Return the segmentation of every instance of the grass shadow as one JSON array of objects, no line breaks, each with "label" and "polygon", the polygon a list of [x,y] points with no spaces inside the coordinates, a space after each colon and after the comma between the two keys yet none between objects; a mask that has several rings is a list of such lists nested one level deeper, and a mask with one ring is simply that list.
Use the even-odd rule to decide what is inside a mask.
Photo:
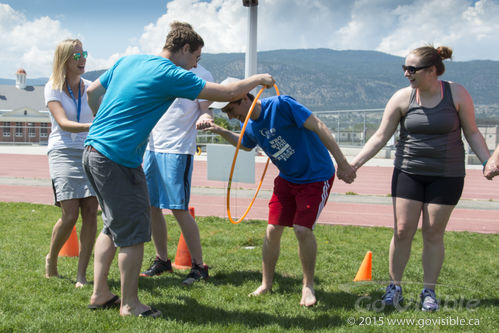
[{"label": "grass shadow", "polygon": [[[217,286],[223,285],[240,286],[250,282],[261,283],[262,275],[261,271],[236,271],[226,272],[220,271],[210,277],[209,282]],[[280,289],[288,290],[293,289],[297,285],[301,285],[301,279],[283,275],[279,273],[275,273],[274,278],[274,282],[279,284]]]},{"label": "grass shadow", "polygon": [[[311,319],[307,314],[299,315],[271,314],[255,310],[226,310],[214,307],[203,305],[193,298],[189,297],[178,297],[179,303],[172,304],[168,303],[157,304],[153,305],[163,312],[165,320],[172,320],[197,325],[236,325],[239,327],[243,326],[247,329],[254,329],[263,328],[276,325],[283,329],[299,329],[305,331],[313,331],[319,329],[332,329],[345,324],[339,315],[329,315],[325,314]],[[196,309],[197,316],[192,316],[192,309]],[[303,308],[303,311],[308,311],[308,308]]]}]

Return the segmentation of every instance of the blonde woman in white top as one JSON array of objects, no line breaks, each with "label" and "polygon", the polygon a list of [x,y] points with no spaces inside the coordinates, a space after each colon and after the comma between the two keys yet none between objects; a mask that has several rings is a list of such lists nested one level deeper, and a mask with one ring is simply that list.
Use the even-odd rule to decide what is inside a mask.
[{"label": "blonde woman in white top", "polygon": [[62,215],[53,228],[49,252],[46,257],[46,277],[58,277],[57,263],[59,251],[69,237],[80,213],[82,217],[82,225],[80,235],[80,247],[76,287],[81,287],[87,283],[86,276],[86,271],[95,240],[97,224],[97,214],[98,204],[94,191],[83,170],[82,163],[83,144],[93,119],[93,114],[88,104],[86,90],[91,82],[80,78],[85,71],[87,52],[83,50],[81,41],[74,39],[68,39],[60,42],[55,51],[53,66],[53,72],[45,88],[45,102],[50,111],[52,128],[48,143],[48,152],[50,176],[52,180],[56,205],[61,207]]}]

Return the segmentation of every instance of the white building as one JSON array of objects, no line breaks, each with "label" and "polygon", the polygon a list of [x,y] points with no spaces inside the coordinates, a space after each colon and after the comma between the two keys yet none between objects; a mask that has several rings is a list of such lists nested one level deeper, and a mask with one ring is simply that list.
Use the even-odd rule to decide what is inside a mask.
[{"label": "white building", "polygon": [[0,142],[7,143],[41,143],[43,144],[47,142],[51,127],[48,108],[44,104],[44,86],[29,86],[26,79],[27,75],[24,69],[19,69],[16,74],[16,85],[0,85]]}]

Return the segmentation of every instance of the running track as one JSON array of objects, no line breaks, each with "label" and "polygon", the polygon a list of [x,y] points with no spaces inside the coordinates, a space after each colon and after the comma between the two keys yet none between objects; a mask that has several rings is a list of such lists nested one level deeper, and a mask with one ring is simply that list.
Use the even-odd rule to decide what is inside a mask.
[{"label": "running track", "polygon": [[[390,191],[392,167],[384,166],[364,166],[359,170],[357,180],[351,186],[335,179],[330,199],[319,219],[319,223],[325,224],[393,227],[393,217],[391,199],[386,196]],[[53,204],[53,198],[46,155],[0,154],[0,201],[9,202],[27,202],[45,204]],[[488,181],[482,175],[480,170],[468,169],[463,193],[460,205],[454,211],[447,229],[455,231],[466,231],[486,233],[499,233],[499,179]],[[194,207],[196,216],[212,216],[227,217],[225,192],[226,186],[225,182],[207,180],[207,161],[195,159],[190,206]],[[278,170],[271,164],[262,186],[261,192],[246,219],[267,219],[267,201],[273,185],[273,180]],[[256,184],[233,183],[231,191],[231,208],[233,217],[237,217],[244,212],[254,191]],[[256,163],[255,179],[259,179],[264,166],[264,163]],[[348,191],[358,195],[345,195]]]}]

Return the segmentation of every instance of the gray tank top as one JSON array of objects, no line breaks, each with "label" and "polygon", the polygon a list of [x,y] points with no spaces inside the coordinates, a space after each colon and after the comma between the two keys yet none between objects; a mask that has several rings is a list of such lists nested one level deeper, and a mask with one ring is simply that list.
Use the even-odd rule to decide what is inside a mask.
[{"label": "gray tank top", "polygon": [[432,176],[455,177],[463,177],[465,173],[465,157],[464,148],[461,136],[461,128],[459,116],[453,102],[450,85],[447,81],[443,81],[443,97],[439,104],[432,108],[422,107],[416,103],[416,89],[412,90],[407,114],[400,121],[400,136],[396,146],[396,155],[394,165],[402,171],[412,174]]}]

